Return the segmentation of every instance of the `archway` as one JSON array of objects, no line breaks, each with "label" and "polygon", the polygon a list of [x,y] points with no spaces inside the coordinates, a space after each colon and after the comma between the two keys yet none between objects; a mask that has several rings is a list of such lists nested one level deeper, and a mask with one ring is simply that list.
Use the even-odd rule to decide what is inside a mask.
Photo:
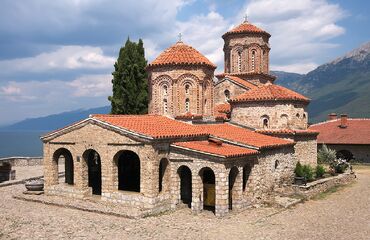
[{"label": "archway", "polygon": [[178,169],[178,173],[180,178],[180,198],[183,203],[188,205],[188,207],[191,207],[192,197],[192,174],[190,169],[186,166],[182,166]]},{"label": "archway", "polygon": [[96,195],[101,195],[101,162],[100,155],[94,150],[91,149],[84,152],[83,157],[87,164],[88,168],[88,186],[92,188],[92,193]]},{"label": "archway", "polygon": [[159,187],[158,185],[159,192],[163,192],[162,191],[164,187],[167,183],[167,181],[165,179],[166,174],[166,170],[168,166],[168,160],[166,158],[162,158],[159,165]]},{"label": "archway", "polygon": [[237,176],[239,172],[239,171],[237,167],[233,167],[230,171],[229,176],[229,209],[231,210],[233,207],[233,200],[235,200],[237,190],[236,192],[235,185]]},{"label": "archway", "polygon": [[[55,164],[59,165],[61,158],[62,155],[64,159],[64,166],[65,178],[64,182],[70,185],[73,185],[74,183],[74,168],[73,159],[72,155],[70,151],[64,148],[61,148],[56,151],[55,151],[53,155],[53,160],[57,163]],[[59,173],[59,168],[58,171]]]},{"label": "archway", "polygon": [[202,179],[203,185],[203,209],[208,210],[214,211],[215,209],[215,201],[216,197],[215,186],[215,175],[212,169],[211,169],[207,167],[200,170],[199,174]]},{"label": "archway", "polygon": [[116,160],[117,158],[118,176],[118,190],[137,192],[140,192],[140,158],[135,152],[126,150],[128,151],[120,151],[117,155]]},{"label": "archway", "polygon": [[347,162],[353,159],[353,154],[348,150],[339,150],[341,151],[337,151],[336,156],[338,158],[345,159]]}]

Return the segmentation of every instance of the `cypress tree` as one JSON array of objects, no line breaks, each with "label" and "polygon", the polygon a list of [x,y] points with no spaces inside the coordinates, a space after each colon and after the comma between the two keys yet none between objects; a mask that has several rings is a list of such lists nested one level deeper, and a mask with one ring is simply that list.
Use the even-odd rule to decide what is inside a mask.
[{"label": "cypress tree", "polygon": [[112,86],[113,94],[107,98],[111,103],[111,114],[143,114],[147,113],[148,107],[148,91],[147,74],[145,70],[147,63],[145,57],[145,53],[142,40],[140,39],[138,43],[132,42],[128,38],[124,46],[120,50],[118,58],[114,65],[115,71],[112,73],[113,77],[112,82],[113,88]]}]

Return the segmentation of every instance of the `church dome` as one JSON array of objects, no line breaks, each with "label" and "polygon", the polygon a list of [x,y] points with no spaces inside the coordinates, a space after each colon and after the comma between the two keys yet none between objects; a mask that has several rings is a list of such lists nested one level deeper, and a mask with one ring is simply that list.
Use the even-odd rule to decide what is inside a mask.
[{"label": "church dome", "polygon": [[269,33],[248,22],[247,20],[224,34],[222,37],[224,38],[229,35],[235,34],[246,33],[260,33],[268,36],[269,38],[271,35]]},{"label": "church dome", "polygon": [[179,65],[201,65],[210,67],[214,69],[217,67],[208,59],[198,51],[192,47],[180,41],[170,47],[163,52],[152,62],[147,66],[150,68],[156,66]]}]

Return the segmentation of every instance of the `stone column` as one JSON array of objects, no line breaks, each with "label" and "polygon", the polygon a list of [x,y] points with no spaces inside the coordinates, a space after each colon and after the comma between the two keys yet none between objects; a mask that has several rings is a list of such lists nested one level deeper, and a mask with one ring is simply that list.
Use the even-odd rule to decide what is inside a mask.
[{"label": "stone column", "polygon": [[215,185],[216,191],[215,214],[217,216],[224,216],[227,212],[228,214],[228,190],[229,192],[228,185],[228,175],[226,171],[226,169],[222,169],[221,171],[220,169],[218,176],[216,174],[216,187]]},{"label": "stone column", "polygon": [[177,172],[178,167],[177,164],[173,164],[175,163],[171,164],[170,165],[171,174],[170,181],[170,186],[171,204],[171,209],[175,209],[180,200],[180,177],[178,173]]},{"label": "stone column", "polygon": [[233,210],[237,210],[242,208],[242,204],[243,184],[243,171],[242,167],[238,167],[238,173],[236,177],[234,185],[232,191],[232,208]]},{"label": "stone column", "polygon": [[201,177],[197,174],[193,173],[192,176],[192,201],[191,208],[193,213],[198,213],[202,211],[203,209],[203,185]]},{"label": "stone column", "polygon": [[43,148],[43,162],[44,172],[45,188],[47,188],[53,185],[57,185],[58,183],[58,163],[53,158],[53,153],[50,153],[50,144],[48,143],[44,143]]}]

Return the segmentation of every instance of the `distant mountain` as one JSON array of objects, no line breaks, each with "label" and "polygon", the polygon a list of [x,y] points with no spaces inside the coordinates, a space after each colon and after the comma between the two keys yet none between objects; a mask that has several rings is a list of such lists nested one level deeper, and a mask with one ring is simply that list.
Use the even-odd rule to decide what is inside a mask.
[{"label": "distant mountain", "polygon": [[315,122],[324,120],[329,113],[334,112],[339,114],[346,113],[351,117],[370,117],[370,42],[369,42],[339,58],[320,66],[314,70],[304,75],[292,73],[278,72],[271,72],[278,77],[275,83],[285,86],[303,94],[311,98],[312,100],[309,106],[309,112],[311,121]]},{"label": "distant mountain", "polygon": [[110,112],[110,106],[106,106],[102,107],[83,110],[78,110],[60,113],[43,117],[27,119],[11,125],[4,127],[0,128],[2,130],[31,131],[29,130],[36,131],[43,130],[47,131],[57,129],[65,126],[72,123],[88,117],[91,114],[105,114]]}]

